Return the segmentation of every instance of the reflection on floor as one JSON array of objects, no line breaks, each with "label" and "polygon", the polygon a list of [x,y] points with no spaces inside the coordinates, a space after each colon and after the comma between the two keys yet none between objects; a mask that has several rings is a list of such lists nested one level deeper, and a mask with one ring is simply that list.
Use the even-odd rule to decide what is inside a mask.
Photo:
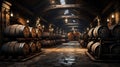
[{"label": "reflection on floor", "polygon": [[0,62],[0,67],[120,67],[120,64],[118,63],[109,63],[95,62],[91,61],[87,55],[86,56],[85,51],[87,51],[87,49],[81,48],[80,44],[79,43],[75,41],[72,41],[68,43],[63,43],[62,45],[52,48],[44,48],[43,51],[44,53],[30,60],[23,62]]}]

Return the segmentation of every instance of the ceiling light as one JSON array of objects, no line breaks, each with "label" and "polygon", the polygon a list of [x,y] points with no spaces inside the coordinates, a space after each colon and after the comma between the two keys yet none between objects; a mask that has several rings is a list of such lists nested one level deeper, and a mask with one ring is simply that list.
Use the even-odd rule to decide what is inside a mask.
[{"label": "ceiling light", "polygon": [[29,20],[27,20],[27,23],[29,23]]},{"label": "ceiling light", "polygon": [[13,13],[11,12],[10,16],[13,17]]},{"label": "ceiling light", "polygon": [[66,17],[65,22],[66,23],[68,23],[68,19]]},{"label": "ceiling light", "polygon": [[107,23],[108,22],[111,20],[107,19]]},{"label": "ceiling light", "polygon": [[114,18],[115,17],[113,13],[111,17]]}]

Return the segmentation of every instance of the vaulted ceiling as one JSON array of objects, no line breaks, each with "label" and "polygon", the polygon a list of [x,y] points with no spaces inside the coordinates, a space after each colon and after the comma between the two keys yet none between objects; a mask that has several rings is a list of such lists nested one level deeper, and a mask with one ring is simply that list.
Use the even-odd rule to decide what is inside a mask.
[{"label": "vaulted ceiling", "polygon": [[66,32],[71,31],[71,30],[73,27],[77,30],[81,32],[89,26],[90,22],[92,22],[95,17],[99,15],[100,15],[105,12],[105,10],[106,6],[110,5],[111,6],[114,4],[115,0],[23,0],[25,1],[21,0],[17,0],[13,2],[19,4],[28,9],[36,15],[41,16],[49,22],[47,23],[51,23],[55,25],[55,26],[60,28],[66,31]]}]

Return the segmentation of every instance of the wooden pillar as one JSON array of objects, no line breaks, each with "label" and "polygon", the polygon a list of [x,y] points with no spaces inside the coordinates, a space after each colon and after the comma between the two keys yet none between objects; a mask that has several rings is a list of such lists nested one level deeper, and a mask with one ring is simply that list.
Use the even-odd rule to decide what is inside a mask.
[{"label": "wooden pillar", "polygon": [[1,1],[3,2],[0,1],[1,2],[0,5],[1,9],[0,10],[0,47],[3,41],[3,32],[5,27],[9,25],[10,21],[10,8],[11,4],[10,3],[6,1]]}]

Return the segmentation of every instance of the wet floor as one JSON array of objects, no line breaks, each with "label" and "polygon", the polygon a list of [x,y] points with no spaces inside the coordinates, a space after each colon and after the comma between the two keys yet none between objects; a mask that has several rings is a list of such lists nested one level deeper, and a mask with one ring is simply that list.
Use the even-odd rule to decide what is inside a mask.
[{"label": "wet floor", "polygon": [[52,48],[45,48],[41,50],[44,52],[44,53],[30,60],[23,62],[0,62],[0,67],[120,67],[120,64],[118,63],[109,63],[95,62],[91,61],[87,55],[84,53],[88,50],[87,49],[81,48],[80,44],[78,42],[72,41],[68,43],[63,43],[62,45]]}]

